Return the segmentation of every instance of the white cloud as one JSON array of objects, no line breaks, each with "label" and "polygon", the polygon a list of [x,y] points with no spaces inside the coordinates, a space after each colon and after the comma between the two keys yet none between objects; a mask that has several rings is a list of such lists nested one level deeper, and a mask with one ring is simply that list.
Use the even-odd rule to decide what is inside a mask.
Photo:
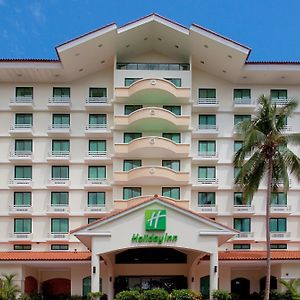
[{"label": "white cloud", "polygon": [[[30,11],[32,15],[36,20],[36,21],[40,23],[44,23],[46,18],[42,10],[40,3],[36,2],[33,2],[29,7]],[[4,1],[2,0],[0,0],[0,1]]]},{"label": "white cloud", "polygon": [[0,5],[5,6],[6,5],[5,0],[0,0]]}]

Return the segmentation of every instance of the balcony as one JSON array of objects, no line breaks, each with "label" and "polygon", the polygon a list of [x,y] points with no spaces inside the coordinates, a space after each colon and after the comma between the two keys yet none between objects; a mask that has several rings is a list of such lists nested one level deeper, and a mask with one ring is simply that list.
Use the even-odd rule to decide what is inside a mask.
[{"label": "balcony", "polygon": [[9,208],[9,214],[23,215],[27,215],[32,213],[32,207],[27,205],[21,206],[11,205]]},{"label": "balcony", "polygon": [[33,97],[31,96],[18,96],[14,98],[9,99],[11,100],[10,101],[9,105],[11,109],[20,110],[18,109],[27,110],[32,110],[33,108]]},{"label": "balcony", "polygon": [[68,189],[70,185],[70,181],[69,178],[53,178],[47,183],[47,187],[49,188],[60,189]]},{"label": "balcony", "polygon": [[173,170],[169,168],[158,166],[145,166],[141,167],[138,167],[126,172],[127,171],[115,172],[114,174],[115,184],[126,185],[170,185],[185,185],[189,184],[189,176],[190,176],[189,172],[181,172],[183,171],[178,172]]},{"label": "balcony", "polygon": [[203,205],[199,205],[197,208],[197,209],[200,213],[207,214],[217,214],[218,210],[217,206],[214,204],[207,204]]},{"label": "balcony", "polygon": [[32,151],[11,151],[9,155],[9,160],[11,161],[22,162],[26,163],[27,162],[32,162]]},{"label": "balcony", "polygon": [[69,161],[70,159],[70,152],[68,151],[53,151],[49,152],[47,159],[49,161]]},{"label": "balcony", "polygon": [[199,124],[198,128],[193,131],[193,135],[196,137],[206,135],[206,136],[210,136],[214,137],[218,135],[218,133],[219,129],[217,125]]},{"label": "balcony", "polygon": [[280,204],[276,205],[272,204],[270,207],[270,212],[273,214],[291,214],[291,205],[286,205]]},{"label": "balcony", "polygon": [[114,129],[124,130],[153,131],[168,131],[176,129],[177,130],[185,130],[189,129],[190,120],[190,116],[178,116],[168,110],[158,107],[147,107],[136,110],[129,115],[121,115],[115,116],[114,123]]},{"label": "balcony", "polygon": [[205,161],[210,162],[215,161],[213,162],[218,161],[218,153],[216,152],[204,152],[202,151],[197,153],[197,156],[195,156],[192,158],[194,162]]},{"label": "balcony", "polygon": [[254,232],[241,232],[235,236],[235,240],[254,240]]},{"label": "balcony", "polygon": [[15,178],[10,180],[8,186],[9,188],[18,189],[18,188],[23,189],[31,189],[32,187],[32,179],[30,178]]},{"label": "balcony", "polygon": [[105,189],[109,189],[111,188],[111,184],[106,180],[108,179],[102,178],[88,178],[84,186],[87,189],[100,189],[98,188]]},{"label": "balcony", "polygon": [[53,124],[49,126],[47,131],[48,135],[53,135],[58,136],[56,135],[63,136],[69,136],[71,131],[70,126],[69,124]]},{"label": "balcony", "polygon": [[133,140],[129,143],[115,144],[114,147],[115,157],[138,158],[147,157],[152,158],[161,158],[165,157],[180,158],[189,157],[190,145],[188,144],[182,144],[176,143],[166,138],[155,136],[146,136],[148,137],[143,137]]},{"label": "balcony", "polygon": [[85,212],[88,214],[98,213],[105,212],[103,213],[107,212],[107,207],[106,209],[105,204],[101,205],[100,204],[98,205],[89,205],[85,207]]},{"label": "balcony", "polygon": [[101,124],[90,124],[86,125],[85,131],[85,135],[91,137],[97,137],[100,133],[102,137],[108,136],[107,137],[111,134],[111,131],[107,129],[107,124],[105,123]]},{"label": "balcony", "polygon": [[108,98],[106,97],[89,97],[85,99],[85,109],[88,110],[96,110],[101,109],[101,111],[108,111],[110,110],[112,106],[111,103],[108,102]]},{"label": "balcony", "polygon": [[107,151],[88,151],[87,154],[84,159],[87,162],[93,162],[104,161],[108,161],[112,159],[110,158],[112,157],[108,156]]},{"label": "balcony", "polygon": [[234,110],[237,111],[251,111],[255,109],[256,105],[255,101],[254,101],[250,98],[235,98],[234,100],[233,98],[233,102]]},{"label": "balcony", "polygon": [[33,134],[32,124],[13,124],[15,125],[11,125],[10,128],[9,132],[11,135],[26,136],[32,136]]},{"label": "balcony", "polygon": [[206,187],[210,186],[214,186],[214,187],[218,185],[218,179],[216,178],[198,178],[198,184],[208,186]]},{"label": "balcony", "polygon": [[9,237],[9,240],[12,241],[28,241],[32,240],[32,235],[33,237],[32,233],[24,233],[22,232],[18,233],[14,232],[16,233],[11,233]]},{"label": "balcony", "polygon": [[140,99],[147,99],[150,101],[147,103],[162,103],[167,104],[184,103],[188,103],[190,96],[190,89],[188,88],[177,87],[169,81],[164,79],[153,78],[151,79],[142,79],[135,82],[127,87],[119,87],[115,89],[115,97],[117,102],[127,103],[129,97],[132,101],[131,102],[132,104]]},{"label": "balcony", "polygon": [[58,241],[56,240],[63,241],[68,241],[70,236],[69,233],[49,233],[48,238],[48,240],[53,241]]},{"label": "balcony", "polygon": [[291,233],[289,232],[270,232],[270,238],[273,240],[290,240]]},{"label": "balcony", "polygon": [[276,99],[278,98],[273,98],[272,100],[272,104],[278,106],[282,106],[288,104],[289,100],[288,98],[280,98]]},{"label": "balcony", "polygon": [[214,111],[218,109],[219,107],[219,100],[215,98],[198,98],[197,102],[195,103],[194,103],[193,107],[194,111]]},{"label": "balcony", "polygon": [[71,103],[70,98],[69,96],[57,96],[53,97],[50,97],[48,100],[48,108],[53,109],[69,109],[71,107]]},{"label": "balcony", "polygon": [[65,215],[69,213],[70,209],[68,205],[64,204],[55,204],[51,205],[48,205],[47,210],[47,214],[61,214]]},{"label": "balcony", "polygon": [[252,205],[234,205],[233,208],[233,213],[236,214],[254,214],[255,207]]}]

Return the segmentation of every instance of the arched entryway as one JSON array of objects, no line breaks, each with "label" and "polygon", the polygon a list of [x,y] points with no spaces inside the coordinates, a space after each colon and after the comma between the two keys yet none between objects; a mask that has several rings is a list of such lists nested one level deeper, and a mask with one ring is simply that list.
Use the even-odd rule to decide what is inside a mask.
[{"label": "arched entryway", "polygon": [[54,278],[43,282],[42,285],[42,291],[44,296],[44,300],[53,300],[60,299],[60,296],[66,295],[70,295],[71,293],[71,282],[69,279],[61,278]]},{"label": "arched entryway", "polygon": [[[271,276],[270,281],[270,290],[277,290],[277,278],[273,276]],[[265,276],[260,279],[260,292],[263,292],[265,290],[266,282],[266,276]]]},{"label": "arched entryway", "polygon": [[238,299],[245,299],[250,293],[250,280],[240,277],[241,278],[236,278],[232,280],[231,281],[231,292],[239,297]]},{"label": "arched entryway", "polygon": [[24,292],[28,295],[32,295],[32,294],[37,292],[38,290],[38,283],[36,279],[32,276],[27,276],[25,279],[24,288]]}]

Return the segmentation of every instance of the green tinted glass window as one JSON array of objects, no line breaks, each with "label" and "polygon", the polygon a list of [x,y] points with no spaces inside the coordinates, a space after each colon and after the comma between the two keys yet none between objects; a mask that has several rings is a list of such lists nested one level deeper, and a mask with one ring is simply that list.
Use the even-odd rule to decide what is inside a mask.
[{"label": "green tinted glass window", "polygon": [[143,106],[141,105],[125,105],[124,108],[124,114],[127,115],[128,115],[137,110],[143,108]]},{"label": "green tinted glass window", "polygon": [[14,206],[31,206],[31,192],[14,192]]},{"label": "green tinted glass window", "polygon": [[33,87],[16,87],[16,97],[33,97]]},{"label": "green tinted glass window", "polygon": [[198,178],[201,179],[210,179],[215,178],[216,174],[216,172],[215,167],[211,167],[201,166],[198,169]]},{"label": "green tinted glass window", "polygon": [[164,109],[168,110],[176,115],[181,115],[181,106],[174,106],[176,105],[171,106],[167,105],[169,106],[163,106]]},{"label": "green tinted glass window", "polygon": [[104,166],[89,166],[88,169],[88,178],[91,179],[105,179],[106,177],[106,167]]},{"label": "green tinted glass window", "polygon": [[69,167],[67,166],[52,166],[52,179],[68,179],[69,177]]},{"label": "green tinted glass window", "polygon": [[163,160],[162,162],[162,166],[168,168],[169,168],[175,171],[179,172],[180,170],[180,160]]},{"label": "green tinted glass window", "polygon": [[15,244],[14,246],[14,250],[18,250],[18,251],[22,250],[24,251],[28,251],[32,249],[32,246],[29,244]]},{"label": "green tinted glass window", "polygon": [[287,99],[287,90],[282,90],[272,89],[271,92],[271,96],[272,100],[285,99]]},{"label": "green tinted glass window", "polygon": [[216,152],[216,142],[214,141],[199,141],[198,144],[198,152],[201,154],[211,154]]},{"label": "green tinted glass window", "polygon": [[243,200],[243,193],[241,192],[235,192],[234,195],[234,205],[239,206],[239,205],[243,205],[250,206],[251,204],[251,200],[248,196],[247,199]]},{"label": "green tinted glass window", "polygon": [[162,196],[172,198],[178,200],[180,199],[180,188],[178,187],[162,187]]},{"label": "green tinted glass window", "polygon": [[235,229],[242,232],[251,232],[251,219],[249,218],[234,218],[234,229]]},{"label": "green tinted glass window", "polygon": [[106,150],[106,140],[90,140],[89,143],[89,151],[102,152],[102,151],[105,152]]},{"label": "green tinted glass window", "polygon": [[95,98],[107,97],[107,89],[105,88],[89,88],[89,97],[97,97]]},{"label": "green tinted glass window", "polygon": [[24,151],[28,152],[32,152],[32,140],[15,140],[15,151],[23,152]]},{"label": "green tinted glass window", "polygon": [[250,248],[250,244],[234,244],[233,247],[234,250],[249,250]]},{"label": "green tinted glass window", "polygon": [[203,88],[199,89],[199,98],[202,99],[216,99],[216,89],[206,88],[201,89]]},{"label": "green tinted glass window", "polygon": [[128,143],[135,139],[142,137],[142,133],[138,132],[132,132],[128,133],[124,133],[124,143]]},{"label": "green tinted glass window", "polygon": [[68,114],[53,114],[52,119],[52,124],[57,125],[70,125],[70,115]]},{"label": "green tinted glass window", "polygon": [[14,232],[17,233],[31,233],[32,231],[32,220],[29,218],[18,218],[14,219]]},{"label": "green tinted glass window", "polygon": [[18,125],[32,125],[33,123],[33,118],[32,114],[16,114],[15,117],[15,124]]},{"label": "green tinted glass window", "polygon": [[126,200],[132,198],[141,196],[141,187],[124,187],[123,190],[123,199]]},{"label": "green tinted glass window", "polygon": [[32,179],[32,166],[15,166],[15,179]]},{"label": "green tinted glass window", "polygon": [[54,87],[53,90],[53,97],[59,97],[66,98],[70,97],[70,88],[66,87]]},{"label": "green tinted glass window", "polygon": [[271,218],[270,221],[270,232],[286,232],[287,229],[287,225],[286,218]]},{"label": "green tinted glass window", "polygon": [[142,163],[142,161],[140,160],[124,160],[123,163],[123,171],[128,171],[135,168],[140,167],[141,167]]},{"label": "green tinted glass window", "polygon": [[234,115],[234,125],[236,125],[241,122],[246,121],[251,121],[251,115]]},{"label": "green tinted glass window", "polygon": [[51,192],[51,204],[52,206],[59,205],[66,205],[66,207],[69,203],[69,193],[67,192]]},{"label": "green tinted glass window", "polygon": [[236,152],[242,148],[243,142],[244,141],[234,141],[234,152]]},{"label": "green tinted glass window", "polygon": [[106,114],[89,114],[89,125],[102,125],[107,123],[107,118]]},{"label": "green tinted glass window", "polygon": [[175,85],[176,87],[180,87],[182,86],[182,82],[180,78],[164,78],[164,79],[169,81]]},{"label": "green tinted glass window", "polygon": [[125,78],[124,83],[125,86],[129,86],[135,82],[143,78]]},{"label": "green tinted glass window", "polygon": [[250,99],[251,97],[251,90],[249,89],[234,89],[234,99]]},{"label": "green tinted glass window", "polygon": [[199,192],[198,195],[198,206],[213,205],[215,205],[215,192]]},{"label": "green tinted glass window", "polygon": [[270,245],[271,249],[282,250],[288,249],[287,248],[287,244],[272,244]]},{"label": "green tinted glass window", "polygon": [[88,192],[88,206],[97,206],[104,207],[105,205],[105,192]]},{"label": "green tinted glass window", "polygon": [[69,219],[67,218],[52,218],[51,221],[51,233],[68,233],[69,231]]},{"label": "green tinted glass window", "polygon": [[68,140],[52,140],[52,151],[59,152],[69,152],[70,148],[70,141]]},{"label": "green tinted glass window", "polygon": [[52,244],[51,246],[51,250],[58,251],[65,251],[69,249],[69,245],[65,244]]},{"label": "green tinted glass window", "polygon": [[211,127],[216,126],[216,115],[199,115],[199,128],[202,129],[210,128]]},{"label": "green tinted glass window", "polygon": [[181,143],[181,134],[179,133],[163,133],[162,135],[163,137],[168,139],[176,143]]},{"label": "green tinted glass window", "polygon": [[277,193],[272,193],[271,198],[271,205],[274,206],[278,206],[282,205],[283,206],[287,205],[287,194],[283,192],[279,192]]}]

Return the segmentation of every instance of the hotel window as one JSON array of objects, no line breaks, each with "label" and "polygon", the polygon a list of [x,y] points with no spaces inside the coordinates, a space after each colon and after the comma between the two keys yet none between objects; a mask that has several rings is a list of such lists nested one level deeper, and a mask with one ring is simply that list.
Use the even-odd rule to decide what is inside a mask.
[{"label": "hotel window", "polygon": [[271,244],[270,246],[272,250],[286,250],[287,248],[287,244]]},{"label": "hotel window", "polygon": [[123,199],[125,200],[136,197],[140,197],[141,195],[141,191],[142,193],[141,187],[124,187],[123,190]]},{"label": "hotel window", "polygon": [[180,87],[182,86],[182,82],[180,78],[164,78],[164,79],[169,81],[175,85],[176,87]]},{"label": "hotel window", "polygon": [[32,246],[29,244],[14,244],[14,250],[23,251],[28,251],[32,249]]},{"label": "hotel window", "polygon": [[215,204],[215,192],[198,192],[198,206],[214,206]]},{"label": "hotel window", "polygon": [[100,219],[98,218],[88,218],[88,224],[90,224]]},{"label": "hotel window", "polygon": [[280,100],[287,100],[287,90],[283,89],[271,89],[270,94],[271,92],[271,97],[272,101],[278,102],[276,101]]},{"label": "hotel window", "polygon": [[88,207],[105,207],[106,200],[106,196],[105,192],[88,192]]},{"label": "hotel window", "polygon": [[68,140],[52,140],[52,152],[53,154],[58,153],[69,154],[70,148],[70,141]]},{"label": "hotel window", "polygon": [[215,167],[211,167],[202,166],[198,167],[198,179],[215,179],[216,177],[216,171]]},{"label": "hotel window", "polygon": [[106,140],[89,140],[89,152],[94,153],[99,153],[106,154]]},{"label": "hotel window", "polygon": [[32,166],[15,166],[15,179],[32,179]]},{"label": "hotel window", "polygon": [[241,192],[234,192],[234,206],[239,206],[243,205],[246,206],[250,206],[251,204],[251,199],[252,198],[248,197],[247,198],[243,200],[243,193]]},{"label": "hotel window", "polygon": [[124,115],[128,115],[137,110],[143,108],[143,105],[125,105],[124,108]]},{"label": "hotel window", "polygon": [[164,108],[162,109],[165,109],[171,112],[176,115],[181,115],[181,106],[177,106],[173,105],[172,106],[168,105],[168,106],[166,105],[162,107]]},{"label": "hotel window", "polygon": [[180,170],[180,160],[162,160],[162,166],[168,168],[172,169],[173,170],[179,172]]},{"label": "hotel window", "polygon": [[216,127],[216,115],[199,115],[199,129],[215,129]]},{"label": "hotel window", "polygon": [[123,163],[123,171],[128,171],[142,166],[142,161],[140,160],[124,160]]},{"label": "hotel window", "polygon": [[124,143],[128,143],[135,139],[140,138],[142,137],[142,133],[138,132],[131,132],[129,133],[124,133],[124,137],[123,139]]},{"label": "hotel window", "polygon": [[107,121],[107,117],[106,114],[89,114],[89,127],[94,128],[106,128]]},{"label": "hotel window", "polygon": [[19,125],[21,128],[22,124],[24,126],[26,125],[27,127],[31,127],[33,123],[33,118],[32,114],[21,114],[17,113],[15,116],[15,125]]},{"label": "hotel window", "polygon": [[287,228],[287,225],[286,218],[270,218],[270,232],[286,232]]},{"label": "hotel window", "polygon": [[59,99],[69,99],[70,97],[70,88],[66,87],[54,87],[53,90],[53,98],[61,100]]},{"label": "hotel window", "polygon": [[198,151],[200,156],[203,155],[201,156],[211,155],[215,155],[216,151],[216,142],[214,141],[199,141],[198,144]]},{"label": "hotel window", "polygon": [[179,133],[162,133],[162,137],[166,138],[176,143],[181,143],[181,134]]},{"label": "hotel window", "polygon": [[53,179],[69,179],[69,166],[52,166],[52,170],[51,177]]},{"label": "hotel window", "polygon": [[51,192],[51,206],[68,206],[69,202],[69,193],[67,192]]},{"label": "hotel window", "polygon": [[124,83],[125,86],[129,86],[135,82],[142,79],[143,78],[125,78]]},{"label": "hotel window", "polygon": [[238,125],[236,124],[246,121],[251,121],[251,115],[234,115],[234,125]]},{"label": "hotel window", "polygon": [[32,231],[32,222],[31,218],[17,218],[15,219],[14,220],[14,233],[31,233]]},{"label": "hotel window", "polygon": [[216,89],[212,88],[200,88],[198,91],[198,95],[199,99],[216,99]]},{"label": "hotel window", "polygon": [[234,167],[234,168],[233,172],[234,170],[233,174],[234,172],[233,176],[234,174],[234,179],[239,175],[241,168],[237,167]]},{"label": "hotel window", "polygon": [[178,187],[162,187],[162,196],[172,198],[176,200],[179,200],[180,198],[180,188]]},{"label": "hotel window", "polygon": [[52,218],[51,221],[51,233],[68,233],[69,231],[69,219],[67,218]]},{"label": "hotel window", "polygon": [[21,97],[33,99],[33,87],[16,87],[16,97]]},{"label": "hotel window", "polygon": [[107,89],[105,88],[89,88],[89,97],[92,98],[100,98],[105,97],[106,99],[107,95]]},{"label": "hotel window", "polygon": [[286,206],[287,204],[287,194],[283,192],[280,192],[276,193],[272,193],[271,198],[271,206]]},{"label": "hotel window", "polygon": [[30,207],[31,205],[31,192],[14,192],[14,206],[17,207]]},{"label": "hotel window", "polygon": [[249,250],[250,248],[250,244],[234,244],[233,247],[234,250]]},{"label": "hotel window", "polygon": [[235,153],[242,148],[243,144],[243,141],[234,141],[234,153]]},{"label": "hotel window", "polygon": [[88,179],[106,179],[106,167],[104,166],[89,166],[88,169]]},{"label": "hotel window", "polygon": [[69,249],[69,245],[67,244],[52,244],[51,246],[51,250],[58,251],[65,251]]},{"label": "hotel window", "polygon": [[70,124],[70,115],[68,114],[53,114],[52,119],[52,124],[54,128],[69,128]]},{"label": "hotel window", "polygon": [[251,90],[249,89],[234,89],[234,100],[244,100],[248,99],[247,100],[251,99]]},{"label": "hotel window", "polygon": [[234,218],[234,229],[235,229],[241,232],[251,232],[251,219],[249,218]]},{"label": "hotel window", "polygon": [[15,152],[21,152],[32,153],[32,140],[23,139],[21,140],[15,140]]}]

